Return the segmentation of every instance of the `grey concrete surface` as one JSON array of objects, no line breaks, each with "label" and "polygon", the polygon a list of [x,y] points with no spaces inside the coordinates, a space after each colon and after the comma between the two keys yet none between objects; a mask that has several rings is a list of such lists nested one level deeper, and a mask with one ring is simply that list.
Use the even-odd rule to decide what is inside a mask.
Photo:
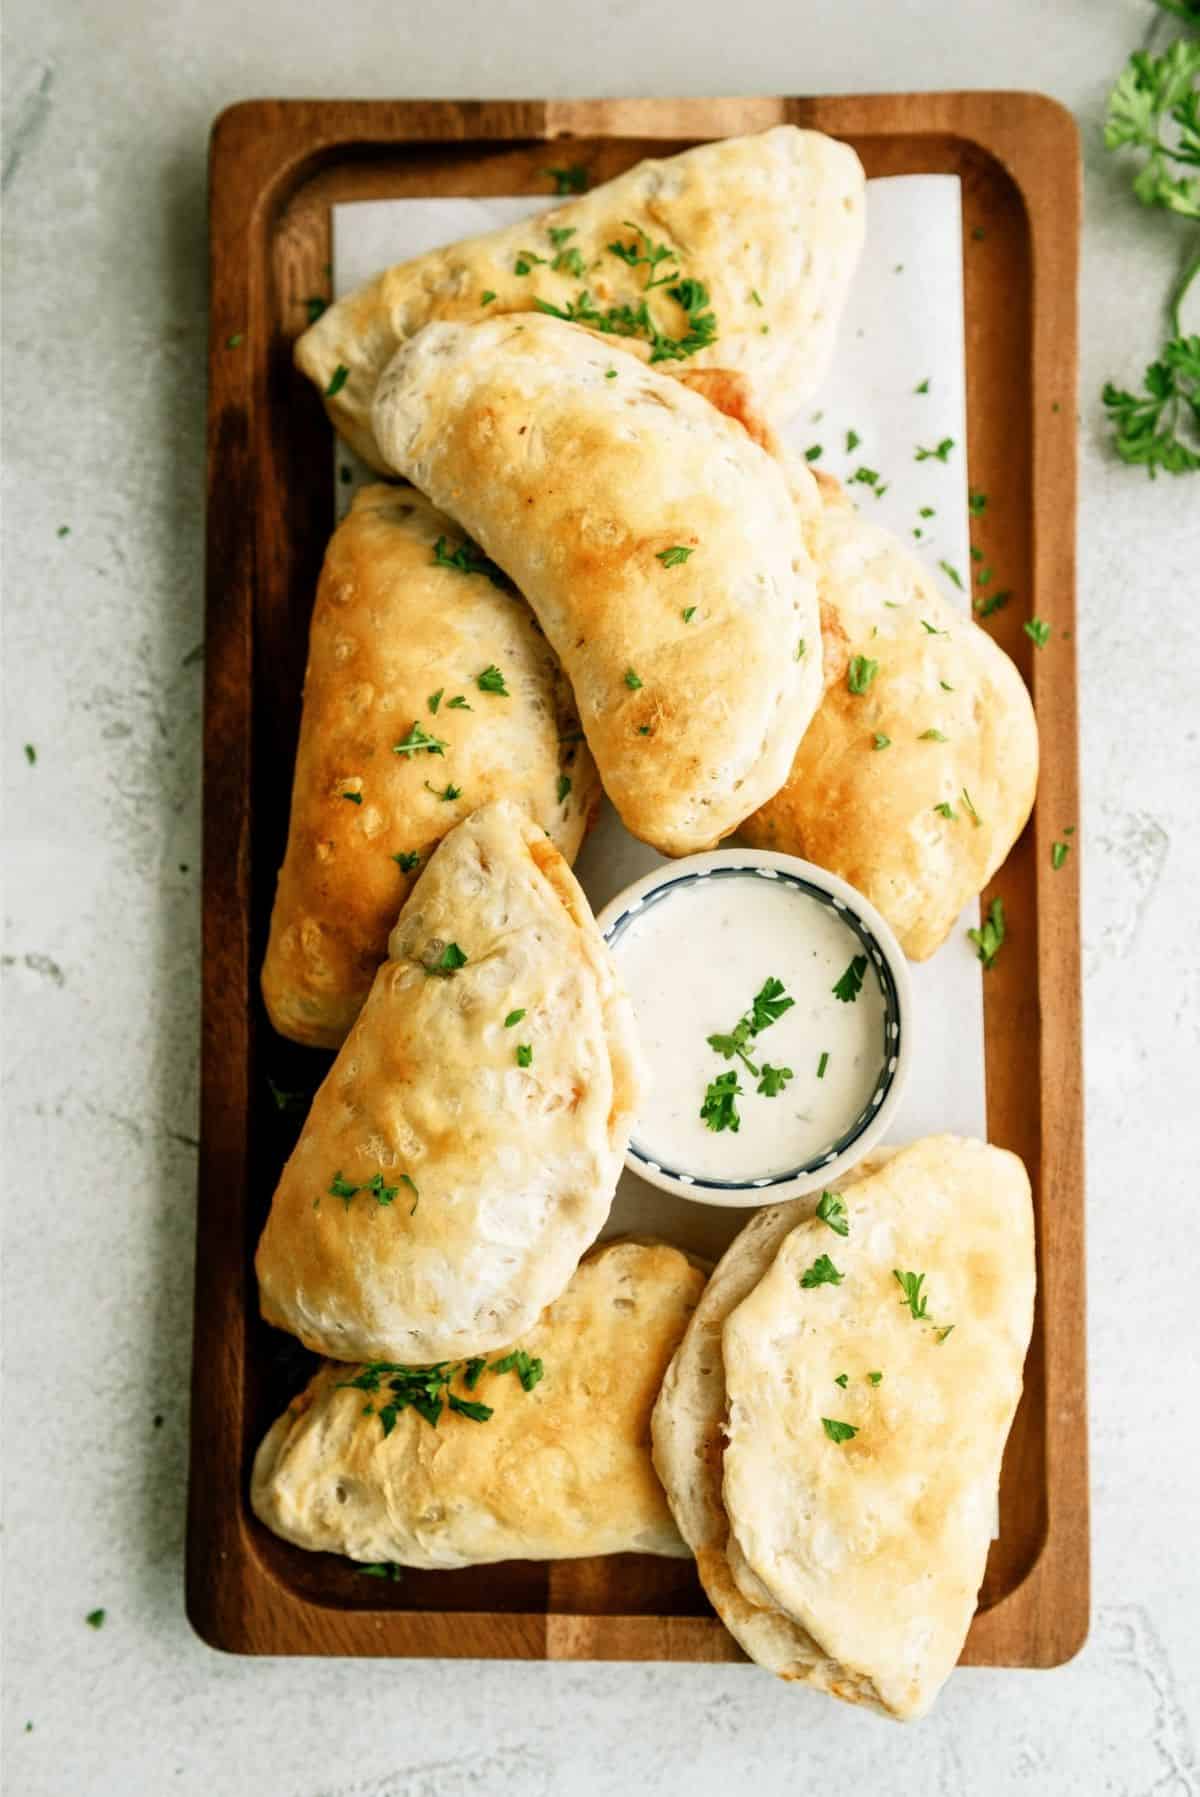
[{"label": "grey concrete surface", "polygon": [[[1159,309],[1183,232],[1137,208],[1096,134],[1106,86],[1153,19],[1142,0],[844,1],[540,4],[533,0],[347,0],[341,7],[227,0],[8,0],[4,65],[5,861],[5,1788],[18,1797],[195,1793],[207,1797],[398,1797],[823,1791],[1174,1797],[1199,1790],[1195,1748],[1200,1670],[1200,1557],[1196,1552],[1200,1095],[1196,1074],[1200,1001],[1200,822],[1195,691],[1200,655],[1200,479],[1153,482],[1110,459],[1096,401],[1104,377],[1136,378],[1158,343]],[[778,1685],[753,1668],[245,1662],[215,1655],[190,1635],[180,1604],[196,1133],[206,129],[217,110],[246,95],[546,94],[875,90],[936,87],[1040,87],[1075,109],[1085,136],[1088,183],[1082,309],[1080,631],[1085,799],[1077,843],[1085,861],[1095,1613],[1089,1645],[1057,1673],[957,1673],[930,1722],[908,1732]]]}]

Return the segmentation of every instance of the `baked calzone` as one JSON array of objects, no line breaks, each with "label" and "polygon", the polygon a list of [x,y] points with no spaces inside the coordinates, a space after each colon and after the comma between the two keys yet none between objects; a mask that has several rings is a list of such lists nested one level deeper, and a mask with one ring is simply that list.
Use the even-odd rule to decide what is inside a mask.
[{"label": "baked calzone", "polygon": [[645,161],[615,179],[528,221],[449,246],[393,267],[330,307],[296,342],[296,363],[318,386],[335,427],[370,464],[383,469],[370,412],[378,379],[395,349],[432,320],[469,321],[544,307],[631,343],[669,374],[704,364],[745,370],[784,414],[816,388],[830,359],[835,331],[865,234],[865,177],[854,150],[819,133],[784,125],[759,134],[704,144],[669,159]]},{"label": "baked calzone", "polygon": [[663,1373],[704,1285],[704,1276],[681,1251],[664,1243],[615,1241],[586,1256],[565,1290],[513,1346],[498,1354],[431,1368],[328,1363],[266,1435],[255,1460],[251,1489],[253,1509],[272,1531],[305,1548],[335,1552],[366,1562],[446,1569],[510,1559],[552,1559],[626,1552],[686,1555],[652,1465],[649,1448],[650,1414]]},{"label": "baked calzone", "polygon": [[316,1351],[338,1359],[423,1363],[486,1352],[521,1335],[562,1289],[607,1216],[640,1093],[640,1069],[630,1006],[579,885],[546,834],[509,800],[475,811],[440,843],[403,907],[369,996],[320,1089],[275,1193],[256,1259],[262,1314]]},{"label": "baked calzone", "polygon": [[512,798],[572,861],[601,796],[562,668],[525,603],[455,524],[412,488],[377,485],[363,490],[329,544],[313,612],[287,847],[279,878],[262,976],[262,991],[273,1025],[295,1041],[330,1048],[339,1046],[366,998],[400,908],[437,843],[465,816],[495,798]]},{"label": "baked calzone", "polygon": [[1016,666],[983,629],[944,599],[924,565],[889,532],[864,520],[833,482],[822,481],[826,502],[821,551],[821,590],[827,689],[782,786],[743,823],[740,834],[751,844],[808,858],[862,890],[888,919],[909,957],[924,961],[944,942],[965,904],[981,891],[1007,856],[1029,817],[1038,777],[1038,736],[1030,697]]},{"label": "baked calzone", "polygon": [[380,381],[373,416],[385,460],[455,518],[524,592],[566,671],[603,785],[629,830],[666,854],[679,855],[713,846],[781,785],[821,694],[821,654],[816,572],[805,515],[822,511],[816,483],[805,469],[792,472],[707,399],[579,327],[543,316],[522,314],[477,325],[429,324],[396,354]]},{"label": "baked calzone", "polygon": [[724,1561],[741,1600],[763,1614],[763,1632],[738,1634],[777,1671],[905,1720],[924,1715],[957,1660],[974,1611],[993,1531],[1002,1454],[1020,1395],[1035,1293],[1033,1216],[1028,1175],[1017,1157],[973,1140],[935,1136],[899,1151],[878,1171],[826,1197],[777,1244],[769,1230],[761,1238],[762,1274],[723,1321],[721,1357],[728,1408],[721,1468],[722,1502],[730,1525]]}]

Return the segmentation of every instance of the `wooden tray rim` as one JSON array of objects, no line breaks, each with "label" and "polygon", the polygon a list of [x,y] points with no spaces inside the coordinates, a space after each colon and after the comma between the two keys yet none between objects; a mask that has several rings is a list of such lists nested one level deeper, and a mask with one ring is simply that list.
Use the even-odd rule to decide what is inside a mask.
[{"label": "wooden tray rim", "polygon": [[[256,572],[252,533],[210,485],[207,533],[208,586],[205,727],[204,977],[200,1164],[186,1610],[196,1632],[213,1647],[243,1653],[328,1652],[351,1655],[708,1661],[742,1657],[716,1618],[346,1609],[298,1596],[265,1565],[247,1528],[242,1470],[221,1452],[217,1367],[199,1377],[205,1355],[234,1383],[242,1367],[236,1298],[213,1277],[218,1256],[208,1253],[237,1212],[228,1195],[245,1175],[245,1071],[249,1021],[243,1016],[241,1043],[232,1042],[216,998],[232,988],[250,1001],[248,898],[250,619]],[[1057,101],[1034,93],[984,91],[852,96],[519,101],[241,101],[219,114],[211,136],[210,215],[213,233],[250,235],[265,206],[302,171],[354,146],[559,140],[575,137],[714,138],[791,121],[844,137],[911,135],[969,142],[1005,168],[1026,204],[1033,254],[1033,391],[1065,394],[1067,402],[1033,411],[1033,588],[1055,594],[1055,622],[1074,631],[1074,407],[1080,160],[1076,122]],[[1089,1617],[1087,1441],[1084,1382],[1083,1146],[1077,860],[1074,856],[1051,885],[1047,873],[1054,818],[1079,816],[1074,654],[1059,657],[1053,698],[1059,732],[1072,749],[1044,771],[1036,815],[1039,1000],[1053,978],[1057,1004],[1042,1020],[1042,1191],[1053,1194],[1053,1233],[1072,1248],[1041,1256],[1046,1329],[1047,1529],[1041,1552],[1021,1583],[973,1622],[961,1663],[1050,1667],[1071,1659],[1086,1639]],[[239,404],[248,420],[267,397],[261,357],[231,365],[224,347],[250,314],[256,268],[248,255],[232,279],[210,293],[209,474],[230,456],[228,411]],[[1039,470],[1055,469],[1056,507],[1041,500]],[[1046,187],[1048,152],[1067,178]],[[236,818],[237,855],[229,861],[230,818]],[[1059,1382],[1060,1361],[1080,1372]]]}]

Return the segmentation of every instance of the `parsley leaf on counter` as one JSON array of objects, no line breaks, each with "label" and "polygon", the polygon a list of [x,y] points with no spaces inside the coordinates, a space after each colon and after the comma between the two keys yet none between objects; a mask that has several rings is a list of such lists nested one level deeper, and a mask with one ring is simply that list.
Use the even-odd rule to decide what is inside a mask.
[{"label": "parsley leaf on counter", "polygon": [[29,743],[24,744],[24,753],[27,763],[31,766],[36,765],[37,759],[37,752],[35,747]]},{"label": "parsley leaf on counter", "polygon": [[106,1610],[102,1608],[97,1608],[87,1614],[85,1618],[86,1623],[91,1627],[98,1630],[103,1626],[106,1619]]}]

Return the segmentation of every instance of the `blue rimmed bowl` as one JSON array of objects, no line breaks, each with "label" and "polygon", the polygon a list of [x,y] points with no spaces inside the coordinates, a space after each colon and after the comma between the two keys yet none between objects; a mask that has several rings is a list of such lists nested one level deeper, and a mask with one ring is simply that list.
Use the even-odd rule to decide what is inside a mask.
[{"label": "blue rimmed bowl", "polygon": [[867,1101],[836,1135],[801,1164],[783,1170],[740,1178],[722,1177],[671,1164],[647,1146],[636,1124],[624,1159],[629,1170],[659,1188],[697,1202],[726,1207],[750,1207],[797,1197],[837,1183],[883,1138],[895,1122],[911,1064],[913,1049],[913,992],[907,962],[888,923],[864,895],[836,876],[797,857],[735,846],[669,862],[625,888],[600,912],[597,922],[619,965],[622,935],[651,908],[666,906],[698,881],[758,877],[784,883],[834,911],[873,969],[882,997],[882,1025],[878,1042],[878,1067]]}]

